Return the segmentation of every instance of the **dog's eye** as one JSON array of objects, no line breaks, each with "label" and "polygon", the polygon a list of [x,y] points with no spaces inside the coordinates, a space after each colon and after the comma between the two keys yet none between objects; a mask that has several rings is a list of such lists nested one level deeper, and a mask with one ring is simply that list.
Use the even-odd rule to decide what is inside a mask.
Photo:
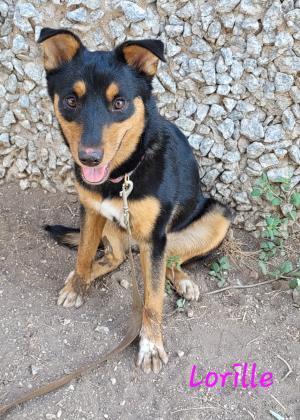
[{"label": "dog's eye", "polygon": [[126,100],[123,98],[119,97],[115,99],[114,100],[112,104],[112,110],[115,111],[120,111],[124,110],[127,104]]},{"label": "dog's eye", "polygon": [[73,95],[71,95],[64,98],[64,103],[66,107],[74,109],[77,107],[77,100],[75,96]]}]

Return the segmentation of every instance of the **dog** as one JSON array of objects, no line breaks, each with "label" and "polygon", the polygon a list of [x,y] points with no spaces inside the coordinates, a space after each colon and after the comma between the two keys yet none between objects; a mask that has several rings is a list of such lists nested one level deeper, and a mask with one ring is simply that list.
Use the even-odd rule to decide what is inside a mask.
[{"label": "dog", "polygon": [[[152,91],[152,80],[157,71],[159,60],[164,61],[164,45],[160,40],[150,39],[126,41],[111,51],[89,51],[77,36],[68,30],[43,28],[38,41],[42,45],[49,95],[53,101],[54,109],[63,137],[71,152],[74,163],[77,190],[82,209],[80,231],[58,225],[48,226],[47,230],[60,243],[78,248],[75,270],[70,273],[59,295],[58,304],[67,307],[79,307],[83,302],[83,296],[94,281],[118,268],[125,259],[128,246],[123,211],[123,203],[120,194],[125,175],[129,175],[134,187],[128,199],[132,237],[138,243],[144,286],[144,306],[137,364],[147,373],[153,370],[156,374],[168,360],[163,343],[161,328],[165,282],[166,277],[172,283],[177,293],[187,300],[199,300],[199,288],[181,268],[182,264],[196,257],[204,256],[221,244],[229,228],[231,218],[229,209],[212,198],[205,198],[200,191],[200,182],[197,162],[185,136],[177,127],[159,114]],[[106,250],[101,258],[95,260],[96,252],[101,242]],[[167,263],[173,255],[178,259],[172,268]]]}]

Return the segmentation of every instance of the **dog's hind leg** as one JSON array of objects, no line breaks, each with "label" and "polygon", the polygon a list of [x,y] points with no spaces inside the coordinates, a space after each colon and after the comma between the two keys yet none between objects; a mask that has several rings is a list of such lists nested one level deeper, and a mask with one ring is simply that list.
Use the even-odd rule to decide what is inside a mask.
[{"label": "dog's hind leg", "polygon": [[230,217],[226,208],[219,203],[215,202],[206,212],[188,226],[181,231],[168,233],[167,238],[167,257],[178,257],[178,264],[174,264],[172,268],[168,267],[166,271],[166,276],[173,284],[178,294],[189,300],[197,300],[199,296],[199,288],[179,266],[192,258],[203,256],[207,254],[219,246],[223,240],[227,232],[230,225]]}]

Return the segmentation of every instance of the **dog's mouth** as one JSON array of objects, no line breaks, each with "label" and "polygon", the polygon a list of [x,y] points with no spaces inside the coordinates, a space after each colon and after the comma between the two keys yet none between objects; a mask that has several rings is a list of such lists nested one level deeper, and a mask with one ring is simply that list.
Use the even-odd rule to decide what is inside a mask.
[{"label": "dog's mouth", "polygon": [[81,169],[81,173],[84,180],[85,181],[90,184],[97,185],[104,183],[108,178],[109,174],[109,163],[107,164],[94,167],[82,166]]}]

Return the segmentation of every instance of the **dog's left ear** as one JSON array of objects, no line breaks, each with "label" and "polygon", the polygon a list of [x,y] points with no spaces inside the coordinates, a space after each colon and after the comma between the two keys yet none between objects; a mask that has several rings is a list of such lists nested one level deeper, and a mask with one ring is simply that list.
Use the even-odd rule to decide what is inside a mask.
[{"label": "dog's left ear", "polygon": [[127,41],[123,43],[116,47],[115,52],[117,57],[122,61],[124,61],[129,65],[148,76],[153,77],[156,73],[159,59],[165,63],[164,52],[164,45],[162,41],[158,40],[148,39],[143,40]]},{"label": "dog's left ear", "polygon": [[44,53],[44,66],[47,71],[52,71],[58,69],[62,65],[67,62],[72,60],[78,52],[83,46],[78,36],[69,31],[65,29],[61,29],[43,28],[41,31],[40,36],[37,42],[42,44],[43,49]]}]

